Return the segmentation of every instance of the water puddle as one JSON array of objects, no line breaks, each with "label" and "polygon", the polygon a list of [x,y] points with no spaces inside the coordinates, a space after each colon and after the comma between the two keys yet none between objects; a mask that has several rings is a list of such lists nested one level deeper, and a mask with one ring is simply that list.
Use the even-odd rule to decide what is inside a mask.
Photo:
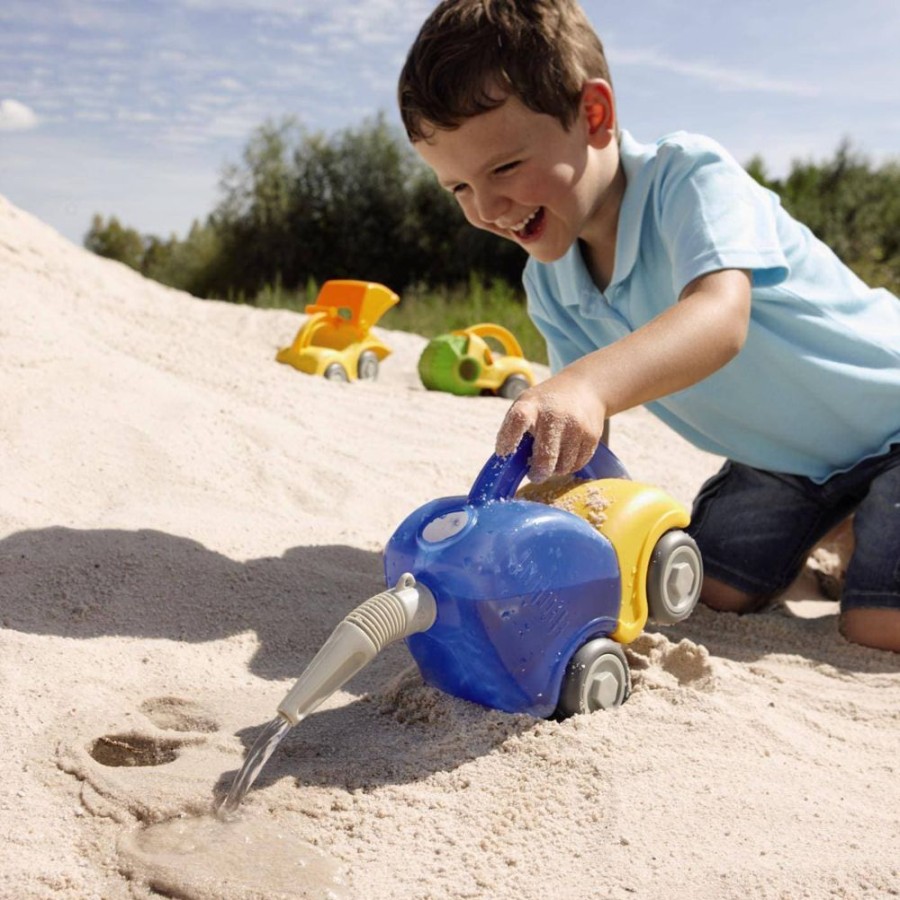
[{"label": "water puddle", "polygon": [[313,846],[297,840],[288,827],[268,819],[234,818],[225,821],[214,815],[169,820],[126,835],[120,840],[118,849],[125,873],[163,895],[191,900],[282,900],[300,898],[304,900],[348,900],[340,866]]}]

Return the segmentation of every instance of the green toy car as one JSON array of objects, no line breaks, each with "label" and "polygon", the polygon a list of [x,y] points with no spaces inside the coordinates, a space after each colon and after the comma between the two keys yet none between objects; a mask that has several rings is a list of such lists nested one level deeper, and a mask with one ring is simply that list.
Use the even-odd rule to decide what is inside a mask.
[{"label": "green toy car", "polygon": [[[429,390],[439,390],[462,396],[495,395],[514,400],[525,390],[536,382],[530,365],[524,357],[518,341],[507,329],[493,323],[481,323],[436,337],[429,342],[419,359],[418,370],[424,386]],[[492,349],[487,340],[496,341],[503,350],[499,353]]]}]

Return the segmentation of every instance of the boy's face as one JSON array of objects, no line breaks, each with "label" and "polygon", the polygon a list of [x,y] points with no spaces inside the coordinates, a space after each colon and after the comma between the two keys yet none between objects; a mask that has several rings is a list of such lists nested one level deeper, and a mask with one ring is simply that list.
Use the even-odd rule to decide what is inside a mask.
[{"label": "boy's face", "polygon": [[618,214],[618,195],[613,189],[619,163],[610,93],[609,114],[598,127],[596,108],[584,104],[575,124],[567,131],[556,118],[530,110],[513,95],[496,108],[467,120],[456,129],[437,129],[427,141],[418,141],[414,146],[445,188],[453,192],[470,224],[519,243],[530,255],[545,263],[562,257],[579,237],[592,245],[608,240]]}]

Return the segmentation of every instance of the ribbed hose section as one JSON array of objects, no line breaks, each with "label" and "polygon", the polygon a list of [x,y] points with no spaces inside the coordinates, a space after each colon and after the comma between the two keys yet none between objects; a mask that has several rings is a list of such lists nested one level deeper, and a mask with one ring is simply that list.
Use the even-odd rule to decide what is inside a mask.
[{"label": "ribbed hose section", "polygon": [[385,646],[406,635],[407,627],[407,614],[402,601],[391,591],[385,591],[366,600],[346,616],[344,621],[353,623],[375,644],[376,652],[380,652]]}]

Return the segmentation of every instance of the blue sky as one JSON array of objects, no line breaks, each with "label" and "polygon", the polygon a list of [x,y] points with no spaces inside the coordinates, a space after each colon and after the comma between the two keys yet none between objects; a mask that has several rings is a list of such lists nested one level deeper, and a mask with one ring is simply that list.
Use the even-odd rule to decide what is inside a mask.
[{"label": "blue sky", "polygon": [[[310,131],[334,132],[383,111],[397,123],[393,96],[396,77],[410,42],[433,3],[426,0],[5,0],[0,7],[0,193],[80,243],[94,213],[112,215],[145,233],[183,236],[193,219],[204,219],[218,201],[218,183],[224,164],[237,161],[252,131],[266,120],[293,115]],[[775,175],[785,174],[792,159],[827,159],[844,136],[875,161],[900,157],[900,4],[893,0],[690,0],[584,0],[583,5],[607,47],[622,125],[645,142],[676,129],[700,131],[719,139],[742,163],[758,152]]]}]

